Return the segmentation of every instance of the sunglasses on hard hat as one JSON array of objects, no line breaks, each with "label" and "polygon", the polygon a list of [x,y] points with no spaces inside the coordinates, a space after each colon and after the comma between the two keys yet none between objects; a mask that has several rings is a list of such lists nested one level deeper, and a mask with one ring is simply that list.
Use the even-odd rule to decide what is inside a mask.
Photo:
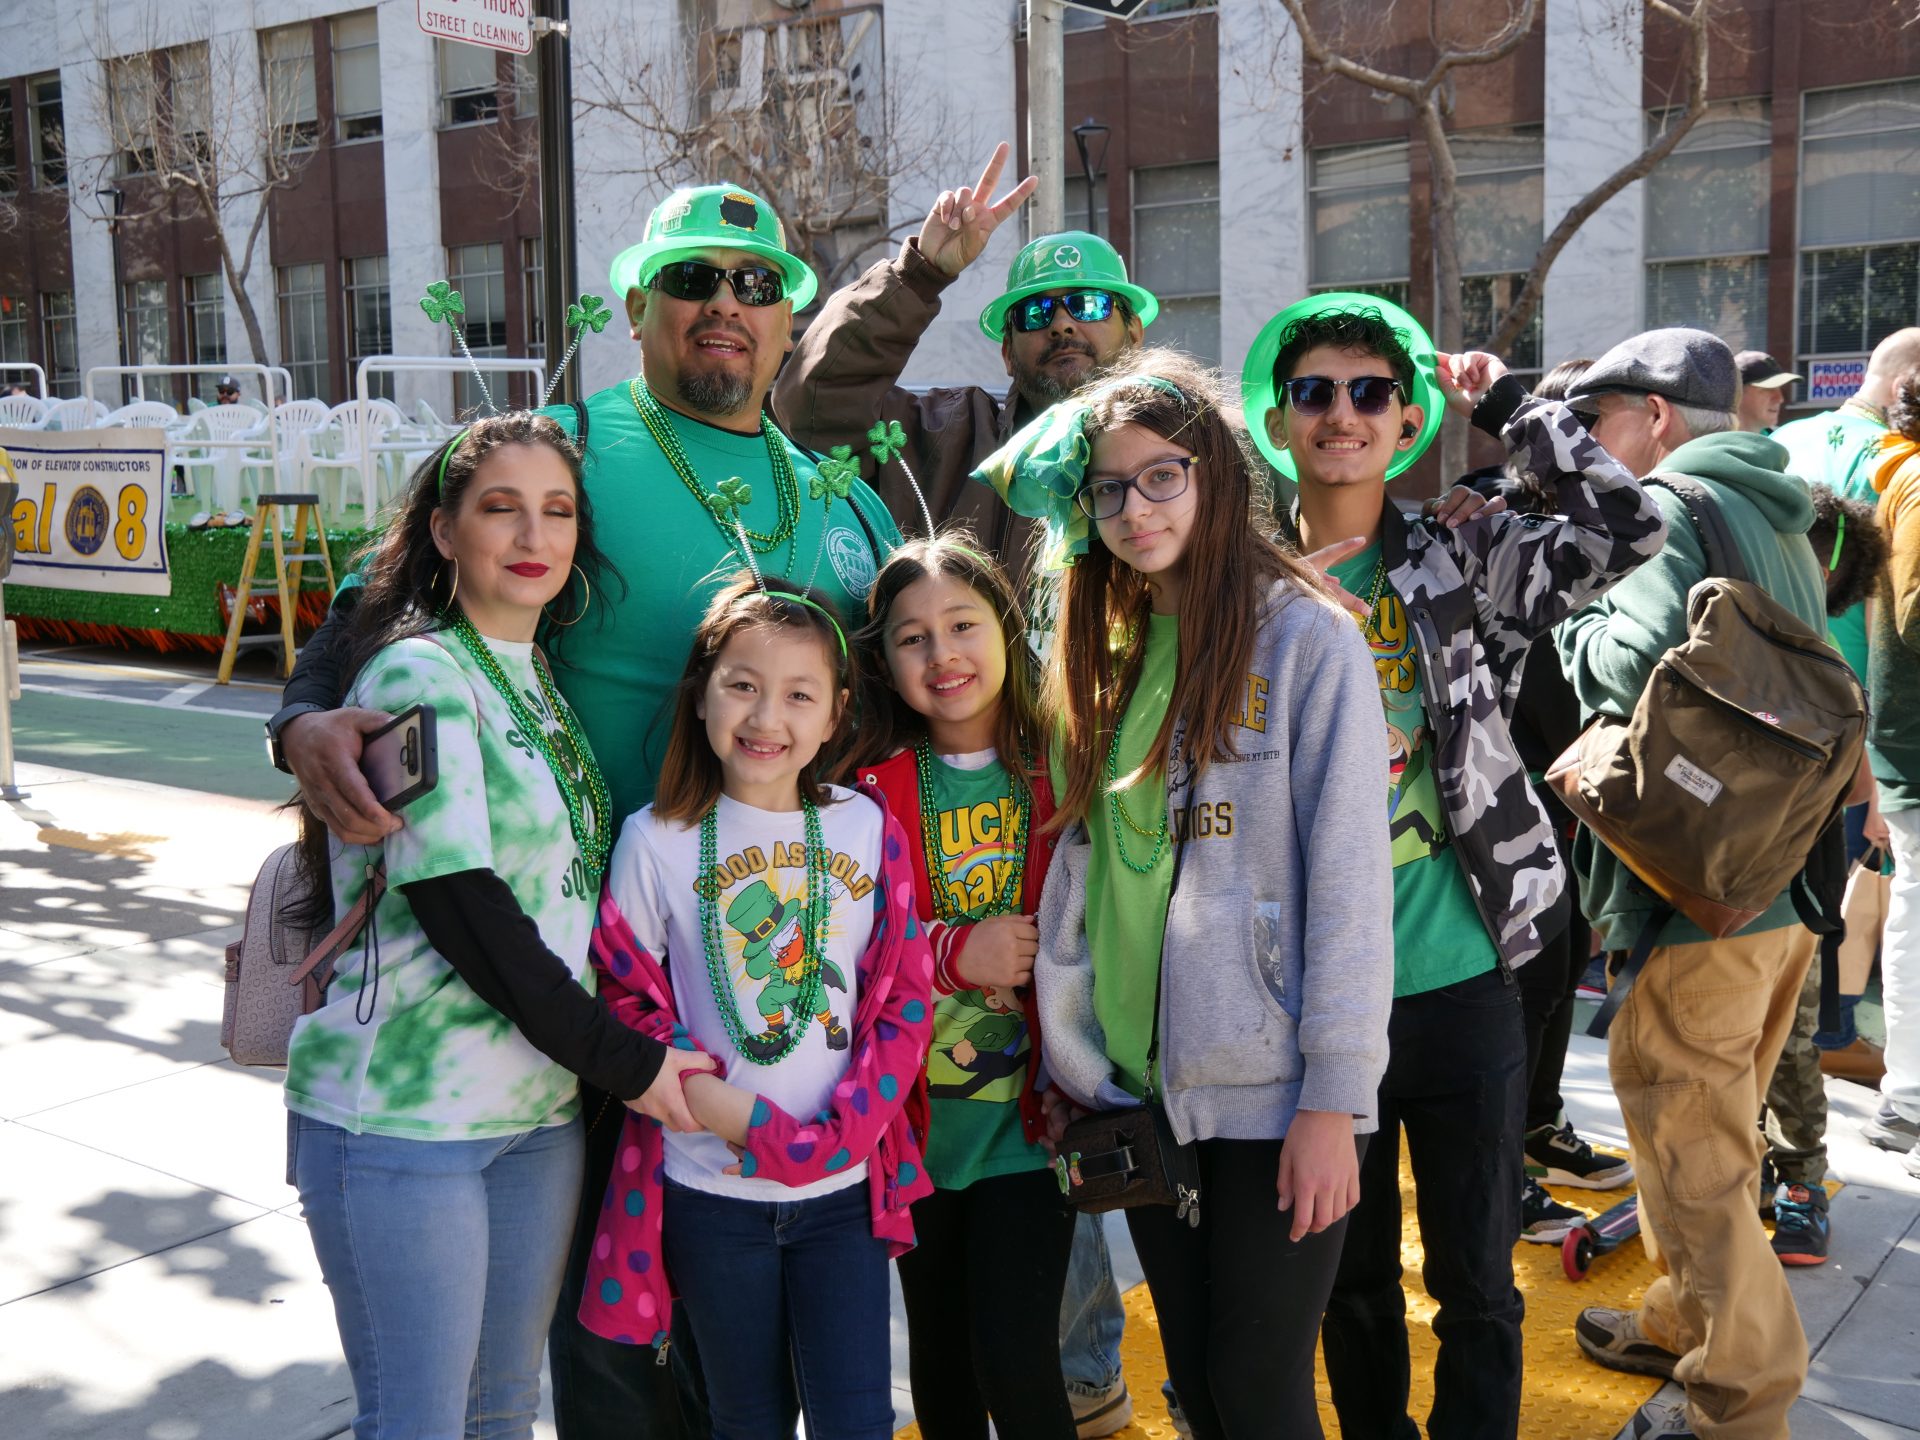
[{"label": "sunglasses on hard hat", "polygon": [[1363,376],[1344,381],[1322,376],[1303,376],[1282,382],[1279,388],[1285,395],[1287,404],[1300,414],[1310,416],[1320,415],[1330,409],[1339,388],[1346,388],[1355,412],[1366,415],[1379,415],[1387,410],[1396,392],[1405,393],[1398,379],[1381,376]]},{"label": "sunglasses on hard hat", "polygon": [[728,269],[693,260],[666,263],[649,281],[649,287],[685,301],[703,302],[713,297],[723,278],[730,284],[734,295],[741,304],[752,307],[764,307],[779,303],[785,296],[784,279],[778,270],[768,266],[750,265]]},{"label": "sunglasses on hard hat", "polygon": [[1009,311],[1009,319],[1014,329],[1026,333],[1044,330],[1052,324],[1056,309],[1063,308],[1072,320],[1082,323],[1095,323],[1109,319],[1115,311],[1116,299],[1111,293],[1101,290],[1088,289],[1074,291],[1058,296],[1043,294],[1030,296],[1016,303]]}]

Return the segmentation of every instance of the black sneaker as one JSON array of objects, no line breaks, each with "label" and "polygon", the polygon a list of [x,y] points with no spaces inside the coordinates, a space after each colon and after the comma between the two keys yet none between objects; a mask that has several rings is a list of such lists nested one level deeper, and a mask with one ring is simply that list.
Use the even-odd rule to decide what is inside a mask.
[{"label": "black sneaker", "polygon": [[1920,1125],[1907,1119],[1896,1110],[1891,1101],[1883,1098],[1876,1114],[1863,1127],[1863,1135],[1877,1147],[1899,1153],[1905,1153],[1914,1149],[1916,1141],[1920,1141]]},{"label": "black sneaker", "polygon": [[1529,1132],[1525,1137],[1526,1173],[1542,1183],[1603,1190],[1622,1188],[1632,1182],[1634,1173],[1630,1160],[1597,1153],[1590,1144],[1576,1134],[1570,1122],[1557,1129],[1547,1124]]},{"label": "black sneaker", "polygon": [[1627,1433],[1631,1440],[1695,1440],[1688,1417],[1684,1400],[1668,1401],[1654,1399],[1643,1404],[1631,1421]]},{"label": "black sneaker", "polygon": [[1823,1187],[1782,1182],[1776,1192],[1774,1202],[1775,1233],[1772,1240],[1772,1248],[1783,1264],[1799,1266],[1819,1265],[1827,1258],[1830,1234],[1829,1197]]},{"label": "black sneaker", "polygon": [[1770,1152],[1763,1154],[1760,1176],[1759,1214],[1764,1223],[1775,1220],[1775,1200],[1779,1181]]},{"label": "black sneaker", "polygon": [[1530,1243],[1560,1245],[1568,1233],[1588,1219],[1583,1212],[1558,1202],[1536,1181],[1529,1177],[1524,1182],[1521,1210],[1521,1241]]},{"label": "black sneaker", "polygon": [[1596,1362],[1610,1369],[1671,1379],[1680,1356],[1655,1344],[1644,1335],[1639,1326],[1637,1312],[1589,1306],[1580,1312],[1576,1324],[1576,1340],[1583,1352]]}]

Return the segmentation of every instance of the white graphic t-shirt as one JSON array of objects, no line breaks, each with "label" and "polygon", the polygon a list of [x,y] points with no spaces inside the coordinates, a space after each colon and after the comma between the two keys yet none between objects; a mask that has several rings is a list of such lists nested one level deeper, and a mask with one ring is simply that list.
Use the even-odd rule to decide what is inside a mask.
[{"label": "white graphic t-shirt", "polygon": [[[521,734],[500,694],[454,636],[443,632],[403,640],[377,653],[358,676],[345,703],[397,713],[421,702],[434,707],[438,784],[402,809],[403,828],[375,847],[335,843],[332,876],[336,916],[353,906],[364,886],[365,866],[384,860],[389,888],[376,908],[378,969],[363,978],[361,941],[344,952],[324,1007],[299,1021],[292,1035],[285,1094],[289,1108],[352,1131],[421,1139],[473,1139],[518,1133],[570,1119],[576,1109],[577,1077],[536,1050],[509,1020],[478,997],[428,942],[400,888],[410,882],[486,867],[507,884],[546,944],[591,992],[595,985],[587,954],[597,906],[559,788],[536,740]],[[580,767],[536,677],[531,643],[488,642],[500,666],[571,771]]]},{"label": "white graphic t-shirt", "polygon": [[[810,1004],[803,973],[807,864],[803,813],[759,810],[722,796],[718,801],[716,862],[711,875],[701,874],[699,827],[660,822],[649,805],[626,821],[609,865],[608,890],[640,942],[667,966],[681,1022],[699,1046],[722,1060],[728,1081],[763,1097],[802,1120],[826,1109],[850,1065],[858,963],[871,938],[884,835],[882,811],[870,799],[833,786],[831,803],[820,810],[828,907],[819,997]],[[766,1179],[723,1174],[736,1160],[724,1141],[711,1133],[688,1134],[665,1133],[667,1176],[693,1189],[757,1200],[805,1198],[837,1190],[865,1178],[865,1162],[812,1185],[794,1188]],[[715,900],[723,979],[716,987],[702,934],[701,893],[705,885]],[[773,1063],[755,1063],[732,1040],[720,1006],[731,1007],[748,1048],[763,1055],[775,1054],[794,1031],[802,1035],[791,1051]]]}]

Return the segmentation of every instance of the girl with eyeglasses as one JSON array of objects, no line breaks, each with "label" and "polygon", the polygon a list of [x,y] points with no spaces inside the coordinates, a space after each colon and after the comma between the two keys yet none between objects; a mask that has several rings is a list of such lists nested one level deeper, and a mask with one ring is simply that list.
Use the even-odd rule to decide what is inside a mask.
[{"label": "girl with eyeglasses", "polygon": [[1076,1113],[1148,1104],[1162,1107],[1178,1142],[1198,1148],[1199,1205],[1128,1209],[1127,1221],[1153,1296],[1170,1378],[1195,1436],[1320,1435],[1314,1392],[1314,1345],[1358,1183],[1360,1136],[1371,1130],[1391,987],[1387,845],[1378,821],[1379,743],[1373,670],[1365,645],[1303,561],[1273,541],[1244,442],[1213,373],[1174,351],[1145,351],[1106,381],[1044,414],[976,472],[1016,508],[1047,519],[1046,559],[1066,565],[1046,698],[1058,721],[1050,765],[1062,831],[1041,909],[1036,981],[1055,1139]]}]

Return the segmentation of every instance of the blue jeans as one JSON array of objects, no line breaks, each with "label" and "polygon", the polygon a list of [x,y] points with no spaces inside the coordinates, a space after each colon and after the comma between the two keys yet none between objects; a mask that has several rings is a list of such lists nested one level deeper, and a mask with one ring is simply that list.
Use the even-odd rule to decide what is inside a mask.
[{"label": "blue jeans", "polygon": [[891,1440],[892,1426],[889,1274],[886,1244],[874,1236],[868,1186],[864,1181],[824,1196],[800,1201],[759,1201],[709,1194],[668,1181],[665,1200],[663,1240],[666,1263],[698,1345],[711,1412],[713,1440],[792,1440],[796,1419],[804,1413],[808,1434],[838,1440]]},{"label": "blue jeans", "polygon": [[439,1440],[462,1434],[494,1440],[527,1440],[539,1406],[541,1353],[561,1280],[581,1176],[583,1135],[578,1121],[488,1140],[436,1141],[353,1134],[324,1121],[295,1115],[290,1129],[293,1171],[322,1274],[328,1286],[356,1396],[355,1440]]},{"label": "blue jeans", "polygon": [[1100,1215],[1083,1213],[1077,1217],[1060,1318],[1060,1349],[1062,1372],[1069,1394],[1086,1398],[1105,1396],[1123,1376],[1120,1352],[1125,1316]]}]

